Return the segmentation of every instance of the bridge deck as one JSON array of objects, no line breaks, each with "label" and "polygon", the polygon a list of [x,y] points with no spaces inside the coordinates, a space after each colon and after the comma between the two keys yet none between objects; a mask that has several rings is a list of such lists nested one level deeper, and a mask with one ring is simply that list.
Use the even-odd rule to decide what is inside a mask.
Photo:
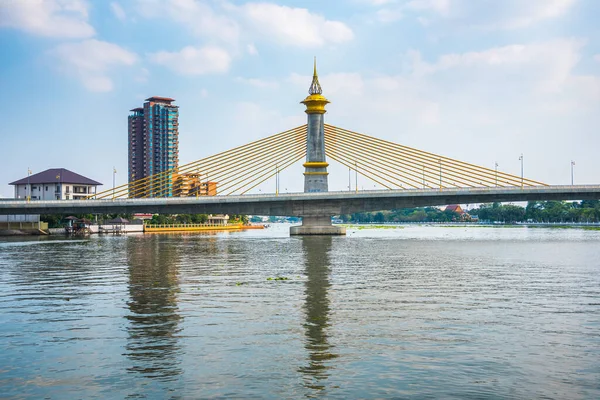
[{"label": "bridge deck", "polygon": [[262,194],[231,196],[215,196],[132,199],[26,201],[22,200],[0,201],[0,215],[13,214],[64,214],[153,213],[174,214],[183,213],[232,214],[307,216],[312,215],[331,215],[412,207],[433,206],[452,204],[556,200],[583,200],[600,199],[600,185],[570,185],[568,186],[544,186],[524,187],[421,189],[328,192],[324,193],[306,193]]}]

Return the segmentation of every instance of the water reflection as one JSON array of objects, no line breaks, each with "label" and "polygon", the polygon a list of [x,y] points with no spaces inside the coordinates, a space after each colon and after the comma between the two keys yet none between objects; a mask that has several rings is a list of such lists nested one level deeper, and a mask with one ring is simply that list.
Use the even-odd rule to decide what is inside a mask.
[{"label": "water reflection", "polygon": [[331,237],[301,237],[305,263],[305,272],[307,279],[305,285],[306,298],[304,307],[306,319],[305,328],[306,341],[305,346],[308,352],[308,365],[299,369],[304,375],[304,382],[306,387],[320,391],[326,388],[324,382],[328,377],[332,365],[326,362],[338,356],[331,351],[333,347],[328,341],[327,330],[329,323],[330,302],[328,296],[328,291],[330,286],[329,277],[330,271],[329,254],[333,242]]},{"label": "water reflection", "polygon": [[129,372],[138,372],[148,377],[170,380],[181,373],[179,357],[180,346],[178,342],[177,334],[181,329],[178,325],[181,318],[178,312],[177,299],[178,287],[178,258],[176,242],[156,235],[142,238],[127,238],[127,256],[129,271],[129,286],[130,300],[128,304],[130,314],[126,317],[130,322],[127,330],[129,335],[125,353],[134,365],[129,368]]}]

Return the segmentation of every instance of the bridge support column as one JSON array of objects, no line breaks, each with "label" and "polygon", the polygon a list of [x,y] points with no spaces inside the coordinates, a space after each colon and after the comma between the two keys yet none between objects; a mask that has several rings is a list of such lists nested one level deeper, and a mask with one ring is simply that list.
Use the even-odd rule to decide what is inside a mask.
[{"label": "bridge support column", "polygon": [[[324,132],[324,121],[325,107],[329,102],[322,94],[322,90],[318,78],[315,59],[313,79],[309,91],[309,95],[301,102],[306,106],[307,122],[307,141],[306,162],[302,165],[306,168],[304,174],[305,180],[304,193],[328,192],[328,174],[327,170],[328,164],[326,160]],[[347,230],[343,227],[333,226],[331,222],[331,215],[319,215],[315,216],[303,216],[302,225],[291,227],[290,235],[345,235]],[[318,212],[328,213],[323,210]]]},{"label": "bridge support column", "polygon": [[290,235],[345,235],[347,231],[345,227],[331,225],[331,216],[304,216],[302,219],[302,225],[298,226],[294,226],[290,228]]}]

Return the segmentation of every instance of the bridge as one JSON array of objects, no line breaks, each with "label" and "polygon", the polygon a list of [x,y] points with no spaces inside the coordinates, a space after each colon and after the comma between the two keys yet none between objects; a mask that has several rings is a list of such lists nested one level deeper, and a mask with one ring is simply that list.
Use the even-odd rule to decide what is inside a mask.
[{"label": "bridge", "polygon": [[[181,213],[283,215],[302,217],[302,226],[291,227],[291,234],[305,235],[318,234],[334,235],[345,234],[345,228],[331,225],[331,215],[401,208],[452,204],[552,200],[583,200],[600,199],[600,185],[572,186],[550,186],[541,182],[507,173],[409,147],[330,125],[324,123],[325,107],[329,102],[322,94],[315,63],[314,72],[308,96],[301,102],[306,106],[307,124],[259,140],[242,146],[137,180],[90,196],[86,200],[38,201],[0,201],[0,214],[67,214],[90,213]],[[328,192],[328,158],[387,189],[383,190]],[[269,178],[278,181],[278,173],[303,159],[304,171],[304,193],[279,193],[278,186],[274,194],[247,194]]]},{"label": "bridge", "polygon": [[545,200],[588,200],[600,198],[600,185],[579,185],[575,186],[557,186],[497,188],[461,188],[427,189],[383,190],[298,193],[222,196],[179,197],[128,199],[74,200],[35,201],[29,202],[22,200],[0,202],[0,214],[97,214],[142,212],[143,213],[222,214],[283,215],[310,218],[343,214],[391,209],[452,204],[464,204]]}]

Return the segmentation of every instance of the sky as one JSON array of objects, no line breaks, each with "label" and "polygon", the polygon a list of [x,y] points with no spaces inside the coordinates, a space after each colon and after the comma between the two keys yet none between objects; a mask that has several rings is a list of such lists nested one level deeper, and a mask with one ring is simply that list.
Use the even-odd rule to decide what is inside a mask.
[{"label": "sky", "polygon": [[[519,155],[524,154],[525,177],[551,184],[570,184],[572,160],[576,184],[600,183],[600,24],[600,0],[306,0],[270,2],[205,0],[0,0],[0,122],[0,197],[14,197],[10,182],[49,168],[66,168],[101,182],[110,189],[114,165],[117,185],[127,182],[127,118],[130,109],[141,106],[145,98],[153,96],[173,97],[180,108],[180,165],[301,125],[307,120],[302,103],[311,81],[313,57],[317,57],[320,81],[329,103],[326,123],[479,165],[520,175]],[[281,191],[303,191],[302,162],[280,173]],[[349,171],[331,161],[329,190],[347,190]],[[258,187],[262,192],[275,192],[274,179]],[[379,188],[365,178],[359,177],[360,189]]]}]

